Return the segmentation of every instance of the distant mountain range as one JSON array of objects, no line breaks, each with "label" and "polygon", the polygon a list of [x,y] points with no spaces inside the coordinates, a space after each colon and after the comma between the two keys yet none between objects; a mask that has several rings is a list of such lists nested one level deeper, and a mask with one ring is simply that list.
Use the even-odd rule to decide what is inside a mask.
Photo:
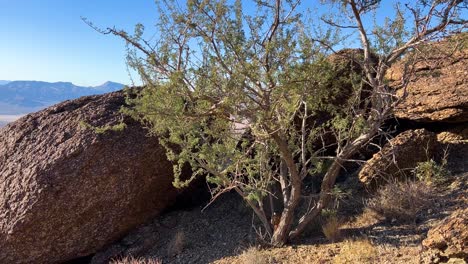
[{"label": "distant mountain range", "polygon": [[0,115],[17,115],[24,114],[36,111],[65,100],[74,99],[83,96],[107,93],[122,89],[124,85],[119,83],[111,82],[107,82],[99,86],[89,87],[78,86],[68,82],[57,82],[53,83],[37,81],[4,81],[0,80]]}]

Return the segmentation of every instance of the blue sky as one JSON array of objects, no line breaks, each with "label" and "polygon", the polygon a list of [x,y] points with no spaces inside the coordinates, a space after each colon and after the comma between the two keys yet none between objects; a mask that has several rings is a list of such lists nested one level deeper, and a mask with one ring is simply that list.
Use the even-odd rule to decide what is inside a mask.
[{"label": "blue sky", "polygon": [[125,62],[125,46],[122,40],[109,35],[101,35],[93,30],[80,19],[81,16],[86,17],[96,25],[102,27],[114,26],[132,31],[135,24],[140,22],[149,27],[155,24],[156,12],[156,7],[153,0],[4,0],[0,0],[0,36],[2,36],[0,43],[0,80],[17,80],[70,81],[76,84],[89,86],[98,85],[108,80],[129,84],[130,80]]},{"label": "blue sky", "polygon": [[156,9],[153,0],[140,0],[136,1],[124,0],[120,1],[110,0],[81,0],[77,1],[59,0],[0,0],[0,36],[2,36],[0,43],[0,80],[31,80],[54,81],[69,81],[81,85],[98,85],[108,80],[129,84],[129,79],[125,63],[125,46],[123,41],[114,37],[101,35],[93,30],[80,19],[81,16],[86,17],[97,25],[104,27],[114,26],[132,31],[135,23],[142,22],[151,26],[154,22]]},{"label": "blue sky", "polygon": [[[125,46],[122,40],[112,36],[99,34],[83,22],[80,17],[85,17],[98,26],[103,27],[113,26],[132,32],[135,24],[142,23],[150,30],[157,16],[156,6],[152,0],[0,0],[0,67],[0,80],[17,80],[70,81],[78,85],[95,86],[109,80],[126,84],[131,84],[125,61]],[[388,13],[394,1],[385,0],[382,7],[383,13]],[[303,0],[308,3],[319,1]],[[324,11],[323,6],[319,11]]]}]

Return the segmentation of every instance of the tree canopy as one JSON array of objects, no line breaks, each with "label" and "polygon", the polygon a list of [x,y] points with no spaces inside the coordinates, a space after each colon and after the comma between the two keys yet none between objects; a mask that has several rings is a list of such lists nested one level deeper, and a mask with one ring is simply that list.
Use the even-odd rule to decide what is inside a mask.
[{"label": "tree canopy", "polygon": [[[140,74],[145,86],[131,102],[132,106],[127,112],[148,125],[166,147],[169,159],[176,162],[174,186],[183,187],[196,177],[205,176],[211,187],[214,199],[224,192],[235,191],[245,199],[264,227],[258,231],[274,245],[281,245],[301,234],[307,225],[325,209],[333,198],[333,188],[342,165],[376,136],[385,132],[380,128],[401,98],[397,98],[385,80],[386,70],[406,52],[431,39],[437,39],[467,27],[459,13],[467,8],[467,2],[459,0],[414,1],[412,5],[395,2],[394,16],[388,17],[383,25],[374,25],[369,17],[382,4],[377,0],[345,0],[321,1],[323,5],[331,5],[335,13],[318,18],[308,19],[300,1],[288,0],[227,1],[189,0],[183,4],[176,1],[169,0],[159,2],[158,37],[151,41],[143,39],[144,27],[138,24],[133,35],[113,28],[101,32],[114,34],[124,39],[129,47],[128,64]],[[337,52],[340,42],[358,36],[360,50]],[[312,195],[305,191],[306,179],[318,179],[318,195]],[[193,168],[193,177],[188,180],[179,179],[181,168],[188,163]],[[399,85],[404,88],[411,73],[411,60],[408,60],[407,73]],[[276,212],[280,217],[278,223],[272,223],[271,219]],[[255,4],[256,9],[247,11],[243,6]],[[344,63],[337,63],[336,57],[343,58]]]}]

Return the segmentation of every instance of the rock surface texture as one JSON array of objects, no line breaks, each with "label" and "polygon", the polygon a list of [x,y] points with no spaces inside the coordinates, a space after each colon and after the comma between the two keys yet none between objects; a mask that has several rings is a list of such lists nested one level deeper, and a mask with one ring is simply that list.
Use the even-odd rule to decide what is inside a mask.
[{"label": "rock surface texture", "polygon": [[468,208],[457,210],[435,227],[429,230],[427,238],[423,241],[423,245],[427,248],[435,250],[442,256],[448,258],[459,258],[468,261]]},{"label": "rock surface texture", "polygon": [[392,139],[364,165],[359,174],[359,180],[367,187],[374,187],[379,184],[390,180],[395,177],[402,176],[407,172],[416,166],[418,162],[426,161],[428,157],[431,157],[435,149],[437,140],[436,134],[435,134],[424,129],[420,129],[416,130],[409,130],[402,133]]},{"label": "rock surface texture", "polygon": [[457,144],[468,144],[468,125],[466,124],[462,124],[448,129],[438,134],[437,135],[437,140],[442,143]]},{"label": "rock surface texture", "polygon": [[[147,137],[147,132],[139,123],[123,118],[119,111],[125,100],[123,92],[115,92],[106,95],[85,97],[71,101],[66,101],[39,112],[28,115],[0,129],[0,263],[57,263],[94,253],[103,246],[120,238],[133,228],[156,215],[174,203],[179,191],[172,186],[172,164],[167,161],[164,148],[159,145],[157,137]],[[86,125],[110,127],[118,124],[123,120],[128,125],[123,131],[109,130],[103,133],[97,133]]]},{"label": "rock surface texture", "polygon": [[[402,119],[410,120],[420,122],[444,122],[459,123],[468,122],[468,34],[465,33],[451,38],[442,42],[430,44],[423,52],[424,56],[416,63],[414,77],[410,81],[407,88],[407,97],[395,110],[395,116]],[[399,81],[402,77],[402,72],[404,61],[395,65],[389,70],[388,79]],[[399,97],[403,96],[405,90],[401,89],[396,92]]]}]

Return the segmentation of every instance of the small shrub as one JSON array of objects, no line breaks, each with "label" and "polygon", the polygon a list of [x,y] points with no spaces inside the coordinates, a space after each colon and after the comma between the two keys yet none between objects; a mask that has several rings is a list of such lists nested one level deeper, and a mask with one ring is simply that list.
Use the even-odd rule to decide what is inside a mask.
[{"label": "small shrub", "polygon": [[339,254],[334,257],[333,262],[337,264],[354,263],[376,263],[379,253],[376,247],[367,239],[362,239],[360,240],[351,240],[345,241],[341,249]]},{"label": "small shrub", "polygon": [[339,240],[341,236],[340,228],[341,224],[337,216],[332,216],[327,219],[325,224],[323,225],[322,226],[322,230],[327,239],[333,243]]},{"label": "small shrub", "polygon": [[336,217],[337,217],[337,213],[338,213],[336,209],[332,209],[326,208],[321,211],[321,218],[325,220],[329,218]]},{"label": "small shrub", "polygon": [[241,257],[242,263],[247,264],[266,264],[271,263],[268,257],[263,254],[262,253],[257,247],[251,247],[242,253]]},{"label": "small shrub", "polygon": [[434,188],[424,182],[416,181],[409,181],[405,182],[396,182],[387,184],[381,189],[377,191],[376,195],[367,201],[367,207],[387,219],[394,219],[400,222],[414,222],[419,213],[430,205],[432,200],[435,196],[435,192]]},{"label": "small shrub", "polygon": [[417,179],[424,182],[432,184],[441,184],[446,181],[449,174],[446,168],[446,159],[444,158],[440,164],[431,159],[427,161],[423,162],[419,162],[414,170],[414,173]]},{"label": "small shrub", "polygon": [[113,260],[109,263],[112,264],[162,264],[162,261],[158,259],[151,259],[139,258],[135,258],[131,256],[128,256],[117,260]]}]

